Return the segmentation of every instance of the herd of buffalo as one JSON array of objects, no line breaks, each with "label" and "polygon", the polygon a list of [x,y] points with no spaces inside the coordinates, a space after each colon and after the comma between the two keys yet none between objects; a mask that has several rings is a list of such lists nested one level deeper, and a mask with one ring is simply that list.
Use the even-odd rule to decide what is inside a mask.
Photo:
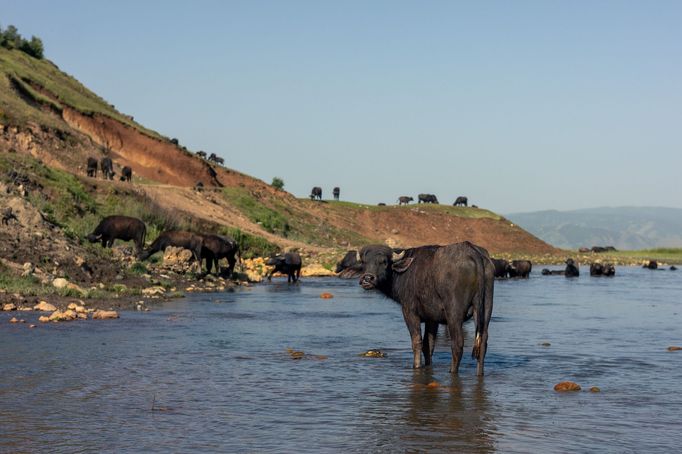
[{"label": "herd of buffalo", "polygon": [[[437,197],[433,194],[418,194],[418,203],[424,203],[439,204]],[[322,187],[316,186],[312,188],[310,196],[309,196],[311,200],[322,200]],[[464,196],[458,196],[452,206],[461,206],[468,207],[468,198]],[[401,196],[397,199],[398,205],[406,205],[415,200],[409,196]],[[340,194],[340,187],[334,187],[332,192],[334,200],[339,200]],[[385,203],[379,203],[378,206],[385,206]],[[472,207],[477,208],[474,204]]]},{"label": "herd of buffalo", "polygon": [[[215,267],[216,274],[231,276],[237,262],[241,257],[238,243],[233,239],[227,236],[214,234],[199,234],[187,231],[163,231],[145,250],[146,226],[142,220],[132,217],[116,215],[104,218],[91,234],[87,235],[87,240],[93,243],[100,242],[104,248],[111,247],[116,239],[134,242],[139,260],[146,260],[154,254],[172,246],[191,251],[193,259],[199,273],[203,271],[202,262],[206,260],[206,272],[210,274]],[[267,260],[266,264],[275,267],[268,276],[269,279],[274,272],[281,272],[288,275],[288,280],[295,282],[300,278],[301,258],[297,252],[290,252],[285,254],[273,255]],[[222,269],[220,265],[220,259],[226,259],[228,264],[227,269]]]},{"label": "herd of buffalo", "polygon": [[[491,258],[485,249],[466,241],[444,246],[431,245],[404,249],[391,248],[385,245],[364,246],[360,251],[349,251],[337,265],[336,270],[340,278],[359,278],[359,285],[366,290],[377,290],[401,305],[404,320],[410,334],[413,354],[413,368],[431,365],[439,325],[445,325],[449,333],[452,354],[451,373],[457,374],[462,357],[464,341],[463,322],[473,317],[475,329],[472,355],[477,361],[477,375],[483,375],[488,336],[488,330],[493,308],[494,280],[505,278],[529,278],[533,264],[528,260],[508,260]],[[238,242],[228,236],[213,234],[199,234],[187,231],[164,231],[145,249],[146,227],[142,220],[126,216],[111,216],[104,218],[87,239],[91,242],[101,242],[103,247],[111,247],[116,239],[134,241],[139,259],[146,260],[155,253],[172,246],[190,250],[200,274],[205,259],[207,273],[232,274],[240,254]],[[267,275],[269,281],[275,271],[286,274],[289,282],[296,282],[300,277],[302,263],[300,255],[294,251],[269,257],[265,264],[275,267]],[[541,275],[562,275],[570,278],[579,276],[579,269],[573,259],[568,258],[564,269],[557,270],[543,269]],[[615,266],[609,263],[591,263],[590,276],[615,276]],[[104,158],[101,168],[106,178],[112,178],[111,161]],[[419,202],[438,203],[433,194],[419,194]],[[322,189],[314,187],[310,198],[321,199]],[[467,205],[467,197],[459,197],[454,205]],[[407,204],[413,198],[404,196],[399,199],[399,204]],[[220,259],[227,259],[228,269],[220,269]],[[645,268],[658,269],[658,264],[652,260]],[[340,188],[334,188],[334,198],[338,199]],[[421,327],[422,322],[426,328],[423,337]]]}]

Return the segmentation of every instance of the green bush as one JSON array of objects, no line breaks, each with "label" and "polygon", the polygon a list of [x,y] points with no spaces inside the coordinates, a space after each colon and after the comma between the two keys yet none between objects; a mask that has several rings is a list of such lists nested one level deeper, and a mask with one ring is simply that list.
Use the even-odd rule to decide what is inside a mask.
[{"label": "green bush", "polygon": [[284,187],[284,182],[281,178],[277,177],[274,177],[272,181],[271,186],[279,190],[282,190]]},{"label": "green bush", "polygon": [[10,49],[17,49],[37,59],[43,59],[44,47],[41,39],[33,35],[30,40],[24,39],[19,33],[17,27],[10,25],[3,31],[0,27],[0,46]]}]

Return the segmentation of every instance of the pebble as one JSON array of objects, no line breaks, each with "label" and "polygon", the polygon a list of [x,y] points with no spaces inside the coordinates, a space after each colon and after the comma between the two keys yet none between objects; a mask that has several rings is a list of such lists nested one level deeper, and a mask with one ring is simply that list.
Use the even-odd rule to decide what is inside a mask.
[{"label": "pebble", "polygon": [[678,346],[669,346],[667,350],[672,352],[673,351],[677,351],[682,350],[682,347]]},{"label": "pebble", "polygon": [[330,293],[326,292],[320,294],[320,298],[325,299],[329,299],[334,298],[334,295]]},{"label": "pebble", "polygon": [[601,389],[598,387],[594,386],[590,388],[590,392],[597,393],[601,392]]}]

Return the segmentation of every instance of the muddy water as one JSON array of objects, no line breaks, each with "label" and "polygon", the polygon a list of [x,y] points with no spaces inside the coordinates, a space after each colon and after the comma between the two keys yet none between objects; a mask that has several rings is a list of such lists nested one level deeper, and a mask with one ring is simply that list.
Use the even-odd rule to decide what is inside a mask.
[{"label": "muddy water", "polygon": [[[0,452],[187,452],[193,450],[204,452],[394,452],[419,450],[433,452],[676,452],[682,444],[682,352],[667,352],[668,345],[682,345],[682,272],[619,268],[616,278],[568,278],[533,275],[530,280],[498,282],[485,378],[475,378],[475,363],[467,355],[457,379],[448,374],[450,352],[442,329],[432,370],[412,371],[408,336],[398,306],[378,294],[363,291],[354,281],[305,279],[299,286],[277,281],[245,291],[216,295],[198,295],[168,304],[150,313],[124,313],[120,320],[40,326],[34,329],[6,323],[10,316],[0,313]],[[552,390],[554,383],[571,379],[584,387],[581,393],[559,394]],[[387,358],[361,358],[358,354],[373,347],[384,350]],[[305,352],[303,359],[292,359],[286,348]],[[466,351],[471,349],[472,325],[467,324]],[[319,299],[322,291],[334,293],[334,299]],[[598,385],[600,394],[585,391]],[[426,387],[435,380],[440,387]]]}]

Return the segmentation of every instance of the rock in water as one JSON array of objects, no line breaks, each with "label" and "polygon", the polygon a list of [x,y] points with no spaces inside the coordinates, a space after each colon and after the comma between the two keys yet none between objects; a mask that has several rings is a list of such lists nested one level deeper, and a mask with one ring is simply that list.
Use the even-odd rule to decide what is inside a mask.
[{"label": "rock in water", "polygon": [[34,310],[36,311],[49,312],[53,312],[57,310],[57,308],[53,305],[45,301],[41,301],[36,305],[34,306]]},{"label": "rock in water", "polygon": [[581,389],[580,385],[576,383],[569,381],[565,381],[559,383],[554,386],[554,390],[558,392],[575,391],[580,391]]},{"label": "rock in water", "polygon": [[107,319],[116,319],[120,317],[116,311],[98,310],[93,313],[92,318],[93,319],[98,319],[102,320]]}]

